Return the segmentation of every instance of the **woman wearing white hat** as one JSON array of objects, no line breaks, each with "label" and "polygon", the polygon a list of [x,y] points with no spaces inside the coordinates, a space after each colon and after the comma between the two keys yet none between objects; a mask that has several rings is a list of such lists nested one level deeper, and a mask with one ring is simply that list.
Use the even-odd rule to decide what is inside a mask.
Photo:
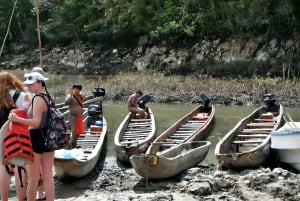
[{"label": "woman wearing white hat", "polygon": [[48,151],[44,143],[43,131],[45,133],[47,128],[48,104],[44,98],[48,99],[48,102],[51,98],[46,88],[45,81],[49,79],[38,72],[32,72],[24,75],[25,80],[24,83],[28,88],[30,93],[36,94],[33,98],[32,104],[27,113],[27,118],[20,118],[13,114],[9,114],[9,119],[14,122],[24,124],[29,126],[29,130],[34,154],[34,163],[26,165],[26,168],[28,176],[27,197],[27,201],[35,201],[38,184],[40,177],[40,169],[44,180],[44,185],[45,189],[46,197],[48,201],[53,201],[55,197],[55,191],[53,173],[54,155],[54,151]]}]

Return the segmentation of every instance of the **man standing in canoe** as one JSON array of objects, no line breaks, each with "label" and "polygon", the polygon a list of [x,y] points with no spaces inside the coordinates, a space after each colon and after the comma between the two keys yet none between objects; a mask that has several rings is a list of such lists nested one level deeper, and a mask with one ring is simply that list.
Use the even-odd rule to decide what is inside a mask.
[{"label": "man standing in canoe", "polygon": [[83,103],[85,99],[84,95],[80,93],[83,87],[79,84],[74,84],[72,88],[70,89],[70,93],[65,102],[65,104],[69,106],[70,116],[70,122],[72,134],[71,147],[71,148],[75,148],[77,144],[77,140],[80,134],[84,133],[83,116]]}]

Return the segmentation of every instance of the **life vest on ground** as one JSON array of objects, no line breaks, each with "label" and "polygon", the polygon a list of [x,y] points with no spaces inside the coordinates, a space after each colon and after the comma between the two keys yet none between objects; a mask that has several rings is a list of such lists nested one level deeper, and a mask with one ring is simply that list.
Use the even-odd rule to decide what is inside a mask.
[{"label": "life vest on ground", "polygon": [[[33,153],[32,146],[28,129],[28,127],[29,126],[14,122],[11,122],[10,130],[9,131],[6,135],[4,139],[4,162],[7,164],[22,166],[29,163],[33,162]],[[26,111],[23,109],[13,109],[11,112],[15,113],[18,117],[26,118]]]}]

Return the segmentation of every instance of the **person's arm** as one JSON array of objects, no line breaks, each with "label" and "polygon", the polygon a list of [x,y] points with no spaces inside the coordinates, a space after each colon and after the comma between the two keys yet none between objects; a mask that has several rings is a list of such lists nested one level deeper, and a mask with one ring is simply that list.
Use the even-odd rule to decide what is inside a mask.
[{"label": "person's arm", "polygon": [[33,101],[33,118],[30,119],[18,117],[16,114],[12,113],[9,114],[9,120],[22,124],[27,125],[31,127],[38,128],[40,125],[42,117],[43,112],[48,110],[48,106],[44,99],[42,97],[38,96],[36,96]]},{"label": "person's arm", "polygon": [[66,105],[70,105],[69,104],[71,100],[72,95],[73,97],[73,89],[71,88],[69,88],[69,93],[66,97],[65,102]]},{"label": "person's arm", "polygon": [[128,108],[133,107],[132,101],[133,97],[133,95],[131,95],[128,99],[127,104]]}]

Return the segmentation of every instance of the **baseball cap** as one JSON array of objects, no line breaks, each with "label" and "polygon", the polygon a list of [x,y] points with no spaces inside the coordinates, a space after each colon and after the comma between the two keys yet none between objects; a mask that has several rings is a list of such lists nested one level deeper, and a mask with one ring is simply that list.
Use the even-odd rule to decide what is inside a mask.
[{"label": "baseball cap", "polygon": [[45,81],[49,79],[49,78],[44,77],[43,75],[38,72],[32,72],[30,73],[26,73],[24,76],[24,80],[23,84],[32,84],[38,81]]}]

